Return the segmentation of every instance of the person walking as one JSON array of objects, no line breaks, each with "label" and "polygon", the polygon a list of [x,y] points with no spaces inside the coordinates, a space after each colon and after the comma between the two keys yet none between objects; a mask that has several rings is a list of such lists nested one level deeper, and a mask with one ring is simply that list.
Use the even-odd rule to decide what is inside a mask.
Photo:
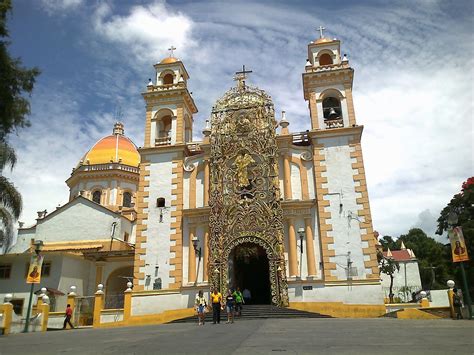
[{"label": "person walking", "polygon": [[243,303],[247,304],[250,304],[251,300],[251,293],[249,289],[245,288],[243,291],[243,297],[245,302]]},{"label": "person walking", "polygon": [[205,321],[205,313],[207,309],[207,304],[206,300],[203,295],[203,291],[201,289],[196,296],[195,305],[198,317],[198,324],[200,325],[204,325]]},{"label": "person walking", "polygon": [[457,289],[458,288],[454,288],[453,291],[453,304],[455,311],[456,315],[456,319],[463,319],[462,310],[462,301]]},{"label": "person walking", "polygon": [[220,324],[220,314],[222,303],[222,294],[216,290],[218,289],[214,287],[213,291],[210,296],[211,300],[212,307],[213,313],[213,324]]},{"label": "person walking", "polygon": [[65,313],[65,318],[63,326],[63,330],[66,329],[67,323],[72,328],[70,329],[74,329],[74,327],[71,322],[72,314],[73,311],[70,305],[71,304],[67,304],[67,305]]},{"label": "person walking", "polygon": [[227,321],[227,325],[229,323],[234,323],[234,308],[235,300],[233,295],[231,289],[227,289],[226,303]]},{"label": "person walking", "polygon": [[244,299],[239,287],[237,287],[233,294],[235,301],[235,311],[236,315],[240,317],[241,315],[242,309],[242,305],[244,301]]}]

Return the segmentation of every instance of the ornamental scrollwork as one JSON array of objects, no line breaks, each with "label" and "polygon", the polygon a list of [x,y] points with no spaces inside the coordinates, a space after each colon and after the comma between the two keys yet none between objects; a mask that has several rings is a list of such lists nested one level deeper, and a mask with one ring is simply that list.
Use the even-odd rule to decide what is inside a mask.
[{"label": "ornamental scrollwork", "polygon": [[284,306],[288,306],[288,294],[285,267],[283,233],[283,223],[278,176],[278,151],[274,128],[276,123],[273,104],[270,96],[258,88],[244,85],[239,85],[227,92],[213,107],[211,122],[210,181],[210,198],[209,203],[211,210],[209,218],[210,227],[209,246],[210,250],[209,271],[209,279],[212,285],[224,291],[233,285],[228,285],[228,267],[229,255],[236,246],[245,243],[254,243],[264,248],[269,259],[271,294],[273,304]]}]

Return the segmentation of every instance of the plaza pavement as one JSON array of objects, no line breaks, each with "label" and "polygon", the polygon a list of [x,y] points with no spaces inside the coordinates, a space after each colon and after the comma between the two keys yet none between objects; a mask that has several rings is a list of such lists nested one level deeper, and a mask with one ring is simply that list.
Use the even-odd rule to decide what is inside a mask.
[{"label": "plaza pavement", "polygon": [[248,354],[304,354],[308,353],[333,354],[466,354],[474,354],[474,321],[434,320],[402,320],[382,318],[383,319],[288,319],[238,320],[233,324],[222,323],[218,325],[172,324],[149,326],[100,329],[84,329],[0,336],[0,354],[141,354],[173,354],[177,353]]}]

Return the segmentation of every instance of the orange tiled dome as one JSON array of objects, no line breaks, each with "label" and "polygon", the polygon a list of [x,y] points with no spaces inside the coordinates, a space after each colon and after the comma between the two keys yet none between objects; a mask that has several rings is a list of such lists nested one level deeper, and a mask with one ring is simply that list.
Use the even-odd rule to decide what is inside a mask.
[{"label": "orange tiled dome", "polygon": [[319,38],[313,43],[317,44],[326,43],[333,42],[333,39],[322,37],[323,38]]},{"label": "orange tiled dome", "polygon": [[161,60],[160,64],[171,64],[179,61],[180,60],[174,57],[167,57],[162,60]]},{"label": "orange tiled dome", "polygon": [[138,167],[140,160],[140,156],[134,143],[128,138],[123,135],[123,125],[120,123],[116,123],[114,129],[114,134],[105,137],[99,140],[86,154],[83,159],[83,164],[103,164],[112,162],[119,162],[126,165]]}]

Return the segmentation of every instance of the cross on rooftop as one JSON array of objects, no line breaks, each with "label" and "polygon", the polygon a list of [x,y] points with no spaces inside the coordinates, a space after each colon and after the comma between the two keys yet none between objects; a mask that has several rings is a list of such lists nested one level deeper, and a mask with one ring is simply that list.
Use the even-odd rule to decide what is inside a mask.
[{"label": "cross on rooftop", "polygon": [[172,45],[170,48],[167,49],[170,51],[170,57],[173,57],[173,51],[177,49],[177,48]]},{"label": "cross on rooftop", "polygon": [[323,28],[325,27],[319,26],[320,27],[316,29],[320,32],[320,38],[323,38],[324,37],[323,32],[323,31],[327,29]]},{"label": "cross on rooftop", "polygon": [[238,81],[239,86],[245,86],[245,79],[247,78],[247,74],[252,73],[252,71],[251,70],[247,70],[245,69],[245,65],[243,65],[242,70],[243,71],[239,71],[235,72],[234,80],[237,81]]}]

